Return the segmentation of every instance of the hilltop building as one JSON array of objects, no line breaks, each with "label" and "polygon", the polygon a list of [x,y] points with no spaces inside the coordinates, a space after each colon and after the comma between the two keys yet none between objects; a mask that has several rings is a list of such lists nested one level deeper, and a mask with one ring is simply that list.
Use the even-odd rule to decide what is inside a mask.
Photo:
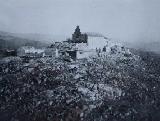
[{"label": "hilltop building", "polygon": [[58,57],[57,50],[56,48],[51,46],[46,48],[39,48],[39,49],[32,46],[24,46],[20,47],[17,51],[17,56],[24,58],[30,58],[28,59],[34,58],[49,57]]},{"label": "hilltop building", "polygon": [[26,57],[24,56],[30,57],[34,57],[32,58],[37,57],[42,57],[44,52],[44,49],[38,49],[34,47],[30,46],[24,46],[20,47],[17,51],[17,56],[22,57]]},{"label": "hilltop building", "polygon": [[82,34],[80,29],[79,26],[77,26],[71,38],[67,39],[66,41],[60,42],[55,42],[55,44],[53,46],[57,49],[56,54],[57,52],[56,57],[64,58],[62,59],[69,61],[80,59],[88,58],[90,56],[96,55],[99,49],[99,52],[103,50],[106,51],[106,49],[105,47],[107,43],[107,40],[102,36],[97,36],[91,37],[93,36],[88,36],[86,33]]}]

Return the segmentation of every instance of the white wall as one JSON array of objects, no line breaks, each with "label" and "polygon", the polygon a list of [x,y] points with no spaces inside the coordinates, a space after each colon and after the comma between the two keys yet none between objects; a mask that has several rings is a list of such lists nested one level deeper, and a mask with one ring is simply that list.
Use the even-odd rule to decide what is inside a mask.
[{"label": "white wall", "polygon": [[107,43],[107,41],[108,40],[104,39],[104,37],[88,37],[88,43],[86,44],[87,43],[82,43],[76,44],[76,48],[78,49],[77,54],[77,59],[89,58],[87,57],[91,56],[96,55],[96,48],[99,49],[100,47],[101,51],[105,45],[106,47]]},{"label": "white wall", "polygon": [[89,51],[91,49],[97,49],[95,48],[99,49],[99,48],[103,49],[104,46],[107,45],[107,41],[108,40],[104,39],[104,37],[88,37],[88,47]]}]

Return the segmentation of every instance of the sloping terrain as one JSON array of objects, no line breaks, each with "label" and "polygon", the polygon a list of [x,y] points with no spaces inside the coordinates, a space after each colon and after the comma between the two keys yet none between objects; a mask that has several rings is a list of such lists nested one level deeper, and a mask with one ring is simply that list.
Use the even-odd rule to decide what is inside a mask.
[{"label": "sloping terrain", "polygon": [[0,49],[16,49],[22,46],[28,45],[29,46],[41,47],[46,46],[48,45],[44,42],[42,42],[35,40],[31,40],[27,38],[24,38],[18,37],[14,34],[6,32],[4,32],[0,31]]},{"label": "sloping terrain", "polygon": [[159,89],[160,83],[160,75],[157,71],[152,73],[155,67],[154,64],[159,62],[154,58],[156,57],[150,55],[144,56],[146,53],[136,55],[122,45],[111,42],[108,42],[105,53],[104,51],[94,56],[91,56],[85,59],[78,60],[75,62],[66,62],[58,58],[57,59],[49,58],[34,59],[28,63],[22,63],[21,59],[17,57],[15,58],[5,58],[0,61],[0,120],[5,121],[64,121],[81,121],[79,120],[88,121],[131,121],[156,121],[160,119],[159,115],[160,109],[159,105],[160,103],[160,93]]}]

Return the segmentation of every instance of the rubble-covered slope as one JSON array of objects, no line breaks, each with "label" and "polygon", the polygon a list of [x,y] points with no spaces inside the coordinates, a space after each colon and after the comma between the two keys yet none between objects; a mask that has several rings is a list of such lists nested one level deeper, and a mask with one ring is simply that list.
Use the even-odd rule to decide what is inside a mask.
[{"label": "rubble-covered slope", "polygon": [[58,58],[57,59],[49,58],[33,59],[28,63],[23,63],[20,58],[6,58],[0,62],[0,120],[5,121],[71,121],[111,121],[139,121],[143,120],[148,121],[156,121],[160,119],[159,115],[160,107],[159,108],[160,100],[159,93],[160,79],[160,75],[156,74],[150,73],[147,63],[138,56],[130,52],[130,50],[119,44],[118,45],[110,41],[106,44],[106,51],[94,55],[74,62],[66,62]]}]

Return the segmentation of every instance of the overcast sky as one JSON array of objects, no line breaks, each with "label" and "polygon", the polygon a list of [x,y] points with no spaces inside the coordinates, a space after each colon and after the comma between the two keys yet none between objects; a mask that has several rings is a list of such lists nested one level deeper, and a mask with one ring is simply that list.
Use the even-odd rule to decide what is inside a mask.
[{"label": "overcast sky", "polygon": [[38,33],[60,35],[70,35],[74,30],[76,25],[80,25],[81,31],[86,32],[98,32],[103,34],[112,38],[117,38],[121,40],[134,41],[140,40],[145,41],[160,41],[160,0],[0,0],[0,30],[12,32],[23,33]]}]

